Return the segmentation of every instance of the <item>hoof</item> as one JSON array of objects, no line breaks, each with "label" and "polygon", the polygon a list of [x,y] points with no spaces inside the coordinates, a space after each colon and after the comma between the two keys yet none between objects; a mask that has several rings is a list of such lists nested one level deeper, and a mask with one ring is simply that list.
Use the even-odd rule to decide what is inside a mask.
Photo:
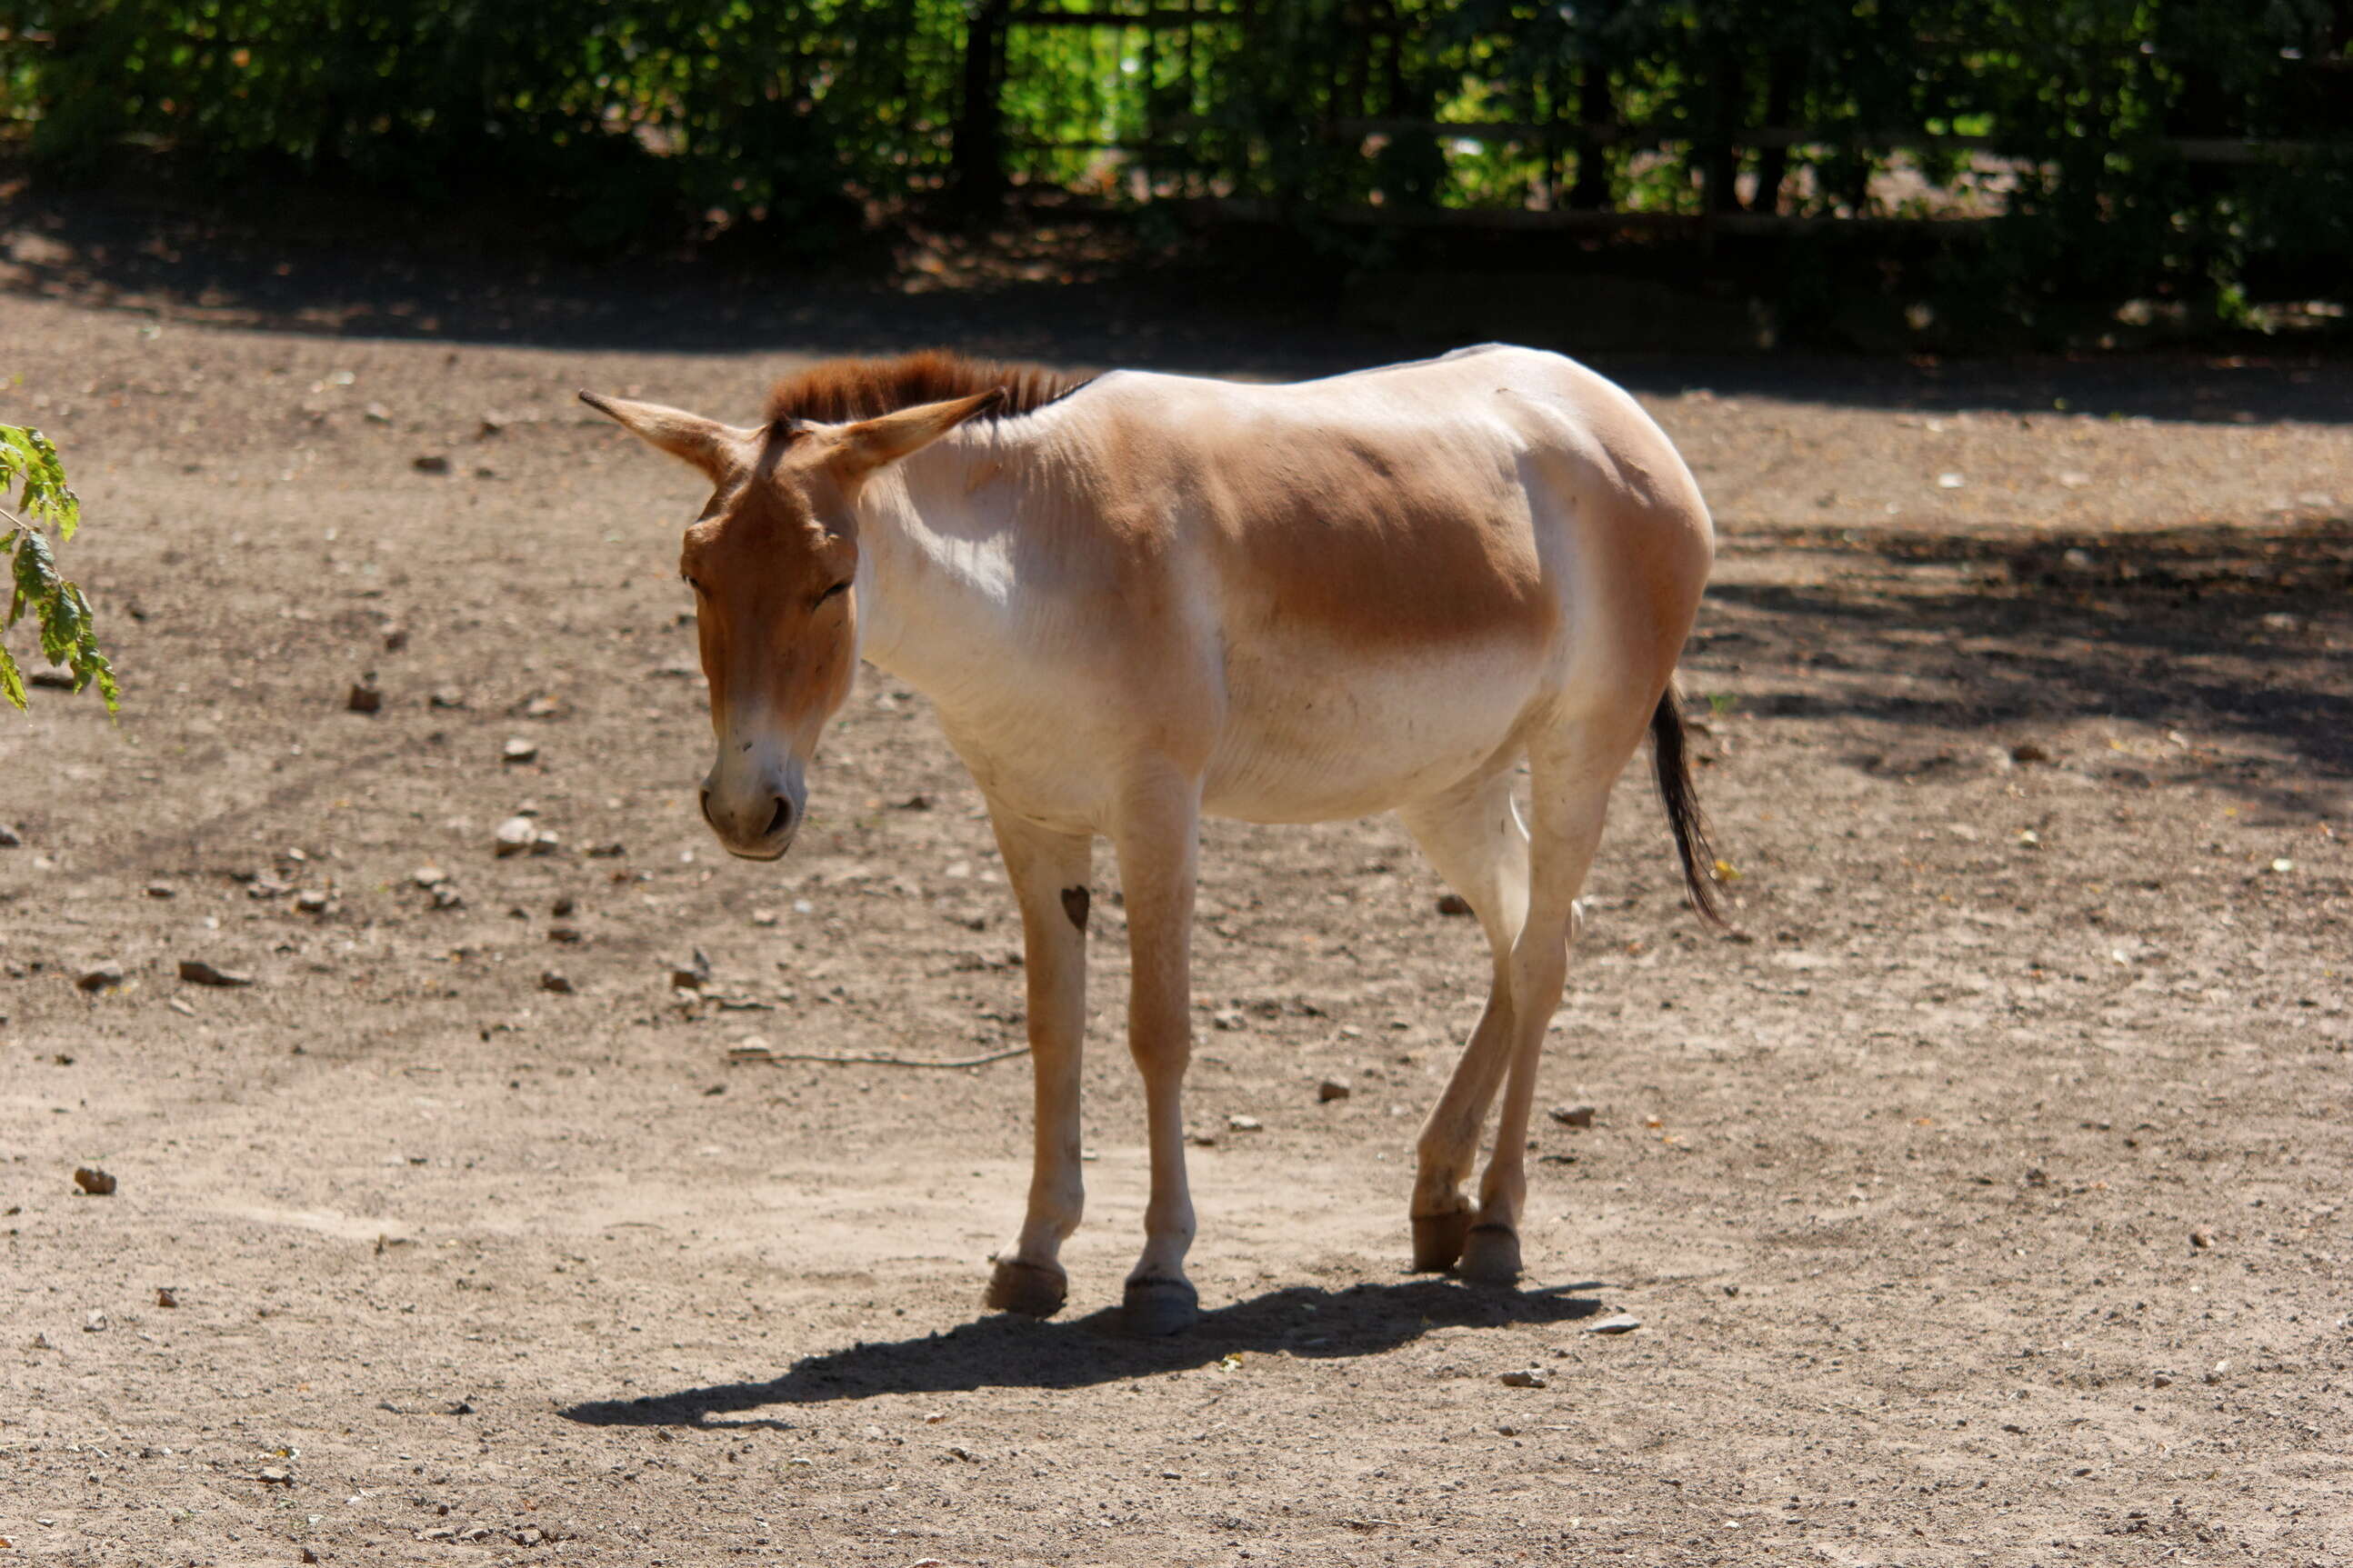
[{"label": "hoof", "polygon": [[997,1262],[983,1302],[989,1309],[1039,1318],[1052,1317],[1064,1304],[1067,1292],[1067,1277],[1060,1268],[1039,1265],[1008,1258]]},{"label": "hoof", "polygon": [[1412,1216],[1411,1222],[1414,1272],[1444,1272],[1454,1266],[1462,1254],[1472,1217],[1466,1209],[1439,1215]]},{"label": "hoof", "polygon": [[1189,1329],[1199,1318],[1196,1289],[1184,1279],[1151,1279],[1129,1281],[1124,1289],[1123,1321],[1129,1332],[1146,1337],[1166,1337]]},{"label": "hoof", "polygon": [[1472,1283],[1504,1286],[1515,1283],[1522,1271],[1519,1240],[1514,1231],[1499,1225],[1483,1224],[1471,1228],[1457,1270],[1459,1277]]}]

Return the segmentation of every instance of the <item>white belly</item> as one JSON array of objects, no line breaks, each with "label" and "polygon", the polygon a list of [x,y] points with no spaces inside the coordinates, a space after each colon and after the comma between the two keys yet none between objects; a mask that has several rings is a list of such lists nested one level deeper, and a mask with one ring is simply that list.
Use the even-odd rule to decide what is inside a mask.
[{"label": "white belly", "polygon": [[1210,815],[1257,822],[1314,822],[1359,817],[1425,799],[1490,768],[1517,750],[1525,720],[1542,684],[1544,654],[1535,650],[1470,647],[1409,657],[1335,661],[1306,646],[1228,650],[1227,721],[1205,779],[1204,810]]}]

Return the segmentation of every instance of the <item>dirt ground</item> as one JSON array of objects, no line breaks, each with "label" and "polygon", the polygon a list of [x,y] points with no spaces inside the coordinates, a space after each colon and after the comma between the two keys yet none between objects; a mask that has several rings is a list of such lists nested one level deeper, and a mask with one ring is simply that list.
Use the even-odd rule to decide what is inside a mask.
[{"label": "dirt ground", "polygon": [[[417,324],[364,338],[65,289],[27,243],[0,300],[0,419],[42,424],[63,447],[90,519],[65,558],[96,601],[128,691],[120,721],[52,690],[1,732],[0,1103],[0,1563],[1197,1564],[1333,1563],[2353,1564],[2353,1037],[2347,803],[2353,765],[2353,378],[2343,366],[2182,360],[1970,367],[1652,361],[1620,364],[1699,470],[1724,545],[1684,676],[1739,929],[1714,937],[1682,907],[1659,810],[1637,779],[1622,786],[1540,1101],[1595,1108],[1587,1130],[1539,1117],[1524,1290],[1489,1293],[1405,1272],[1410,1141],[1479,1005],[1483,949],[1392,821],[1207,832],[1191,1100],[1203,1323],[1166,1343],[1122,1338],[1109,1315],[1141,1232],[1141,1106],[1119,1034],[1125,963],[1108,856],[1097,868],[1088,1223],[1071,1247],[1071,1307],[1048,1324],[982,1316],[986,1258],[1014,1230],[1027,1174],[1028,1068],[729,1064],[730,1047],[954,1058],[1019,1043],[1018,939],[976,799],[917,696],[870,674],[830,736],[799,847],[775,868],[726,860],[691,809],[708,744],[674,534],[702,498],[689,479],[570,401],[584,385],[744,417],[795,352],[903,338],[882,304],[680,352],[507,328],[495,344]],[[976,323],[970,338],[1075,364],[1150,340],[1084,301]],[[1156,361],[1274,374],[1339,367],[1360,344],[1198,331]],[[496,858],[492,828],[526,813],[550,852]],[[955,342],[955,308],[929,299],[909,318]],[[243,988],[183,982],[187,961],[250,975]],[[382,711],[345,707],[373,670]]]}]

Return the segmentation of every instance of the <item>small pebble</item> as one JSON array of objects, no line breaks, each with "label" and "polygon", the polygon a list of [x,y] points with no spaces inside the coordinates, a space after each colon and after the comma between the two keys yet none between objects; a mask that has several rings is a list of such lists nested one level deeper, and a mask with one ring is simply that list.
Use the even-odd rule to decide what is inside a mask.
[{"label": "small pebble", "polygon": [[168,900],[176,896],[177,889],[167,882],[156,881],[146,884],[145,892],[148,897],[160,900]]},{"label": "small pebble", "polygon": [[125,982],[125,972],[120,963],[108,962],[92,966],[79,975],[75,983],[78,988],[87,994],[95,994],[121,987]]},{"label": "small pebble", "polygon": [[575,993],[575,985],[567,977],[554,971],[545,971],[541,977],[540,986],[543,991],[561,994],[570,994]]},{"label": "small pebble", "polygon": [[1560,1125],[1575,1129],[1589,1129],[1593,1123],[1595,1108],[1590,1105],[1580,1104],[1552,1107],[1548,1113],[1551,1120]]},{"label": "small pebble", "polygon": [[1261,1131],[1263,1124],[1259,1119],[1246,1114],[1238,1113],[1229,1115],[1226,1120],[1228,1130],[1239,1132]]},{"label": "small pebble", "polygon": [[500,858],[506,858],[525,852],[534,845],[538,836],[537,826],[530,818],[518,816],[504,820],[496,826],[493,833],[496,855]]},{"label": "small pebble", "polygon": [[1326,1103],[1349,1099],[1353,1093],[1352,1087],[1346,1080],[1336,1079],[1326,1079],[1318,1083],[1317,1095],[1319,1102]]},{"label": "small pebble", "polygon": [[1641,1321],[1631,1314],[1620,1312],[1600,1319],[1585,1326],[1584,1332],[1614,1335],[1630,1332],[1642,1327]]},{"label": "small pebble", "polygon": [[413,459],[412,466],[415,470],[424,474],[445,475],[450,471],[450,460],[446,455],[427,454],[417,456]]},{"label": "small pebble", "polygon": [[240,987],[254,984],[253,976],[242,972],[220,969],[203,960],[181,960],[176,970],[182,980],[190,984],[218,987]]},{"label": "small pebble", "polygon": [[536,742],[522,737],[513,737],[505,742],[501,750],[501,761],[507,763],[515,764],[530,763],[538,757],[539,748]]},{"label": "small pebble", "polygon": [[357,713],[373,715],[382,710],[383,693],[371,676],[352,685],[348,692],[346,703],[347,710]]},{"label": "small pebble", "polygon": [[100,1168],[85,1166],[75,1169],[72,1179],[82,1193],[91,1195],[111,1195],[117,1190],[117,1178]]},{"label": "small pebble", "polygon": [[1529,1368],[1504,1373],[1500,1376],[1500,1382],[1506,1387],[1542,1389],[1549,1385],[1550,1373],[1541,1368]]}]

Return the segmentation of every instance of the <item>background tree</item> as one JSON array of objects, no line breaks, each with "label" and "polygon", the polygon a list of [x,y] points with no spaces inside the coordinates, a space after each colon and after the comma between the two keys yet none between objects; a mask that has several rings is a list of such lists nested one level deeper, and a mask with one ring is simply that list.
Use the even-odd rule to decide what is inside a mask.
[{"label": "background tree", "polygon": [[[119,692],[111,666],[96,643],[92,611],[79,586],[58,575],[48,531],[52,528],[60,541],[69,541],[79,525],[79,501],[69,486],[57,449],[40,431],[0,424],[0,558],[11,560],[6,612],[0,619],[0,633],[13,628],[29,614],[37,629],[38,646],[49,667],[66,671],[74,692],[96,685],[111,713],[117,708]],[[25,675],[5,642],[0,642],[0,694],[21,710],[27,705]],[[13,506],[5,504],[12,490],[18,493]]]}]

